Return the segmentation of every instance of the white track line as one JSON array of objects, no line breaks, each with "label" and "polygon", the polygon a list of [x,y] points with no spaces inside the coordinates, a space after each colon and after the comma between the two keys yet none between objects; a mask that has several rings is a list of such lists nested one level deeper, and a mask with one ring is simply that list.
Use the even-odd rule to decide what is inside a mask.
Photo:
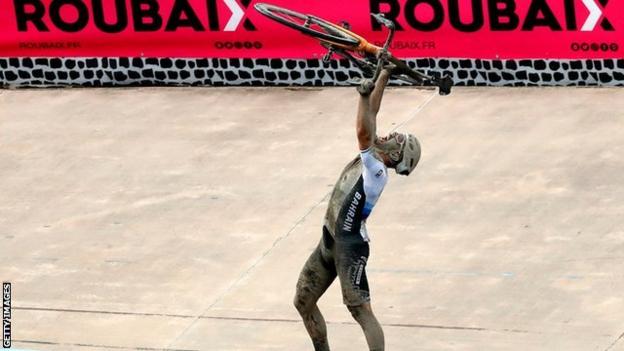
[{"label": "white track line", "polygon": [[[193,318],[189,325],[168,344],[166,348],[171,348],[174,343],[187,333],[204,314],[219,302],[246,277],[250,274],[250,273],[263,259],[269,255],[272,251],[281,241],[289,236],[306,218],[310,213],[327,199],[331,192],[329,192],[300,218],[285,234],[277,238],[271,247],[267,250],[246,270],[227,288],[225,292],[218,296],[216,300],[202,310],[202,312]],[[436,90],[418,107],[411,117],[394,127],[391,131],[394,131],[412,120],[434,99],[437,94]]]},{"label": "white track line", "polygon": [[322,199],[315,204],[301,217],[296,221],[286,233],[278,237],[273,243],[271,247],[267,250],[249,267],[220,295],[197,315],[193,319],[185,329],[179,334],[167,345],[166,349],[168,349],[191,329],[201,317],[205,315],[210,309],[218,303],[229,293],[236,287],[238,286],[240,282],[250,274],[258,264],[266,258],[281,242],[292,234],[295,229],[299,227],[314,210],[330,197],[331,192],[329,192],[324,195]]}]

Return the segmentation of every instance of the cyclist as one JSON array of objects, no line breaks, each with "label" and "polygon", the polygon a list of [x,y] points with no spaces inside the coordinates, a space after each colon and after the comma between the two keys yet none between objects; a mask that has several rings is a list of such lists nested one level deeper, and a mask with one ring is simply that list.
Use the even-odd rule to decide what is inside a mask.
[{"label": "cyclist", "polygon": [[385,88],[392,71],[392,67],[385,67],[376,81],[364,80],[357,89],[360,94],[356,124],[356,128],[360,154],[345,167],[333,190],[325,218],[322,237],[318,246],[307,260],[298,279],[294,304],[301,316],[313,343],[315,351],[325,351],[329,350],[325,321],[317,305],[318,300],[338,275],[341,286],[343,300],[353,317],[362,327],[370,350],[380,351],[384,349],[384,333],[371,308],[369,288],[365,269],[369,253],[369,238],[366,228],[366,220],[382,192],[388,178],[388,168],[394,168],[398,174],[409,175],[416,166],[420,157],[420,146],[418,140],[411,134],[392,133],[382,138],[376,138],[376,118]]}]

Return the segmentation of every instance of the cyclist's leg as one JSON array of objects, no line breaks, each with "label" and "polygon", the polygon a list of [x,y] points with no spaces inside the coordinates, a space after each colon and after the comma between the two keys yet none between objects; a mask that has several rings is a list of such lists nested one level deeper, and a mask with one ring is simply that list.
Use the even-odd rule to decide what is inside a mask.
[{"label": "cyclist's leg", "polygon": [[368,243],[363,241],[359,235],[340,240],[340,237],[336,243],[336,266],[341,285],[343,297],[343,301],[364,332],[370,351],[384,351],[384,336],[382,328],[373,313],[371,308],[369,287],[367,279],[365,267],[369,256],[369,247]]},{"label": "cyclist's leg", "polygon": [[365,335],[370,351],[384,351],[384,335],[381,326],[372,311],[370,302],[355,306],[347,306],[353,317],[360,325]]},{"label": "cyclist's leg", "polygon": [[317,305],[318,300],[331,284],[336,276],[336,270],[330,258],[329,250],[333,244],[333,240],[324,227],[323,238],[316,249],[309,257],[302,270],[298,279],[294,304],[301,316],[314,345],[315,351],[329,351],[329,347],[327,337],[326,323]]}]

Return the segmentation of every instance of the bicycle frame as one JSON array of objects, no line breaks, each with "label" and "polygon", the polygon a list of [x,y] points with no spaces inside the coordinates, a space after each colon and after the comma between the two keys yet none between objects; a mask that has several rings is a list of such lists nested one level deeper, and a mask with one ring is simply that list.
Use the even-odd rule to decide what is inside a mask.
[{"label": "bicycle frame", "polygon": [[[325,42],[331,47],[347,51],[354,51],[372,55],[376,57],[380,53],[387,50],[387,48],[392,40],[394,33],[394,26],[389,27],[390,29],[390,33],[383,48],[370,43],[363,37],[347,29],[332,23],[328,23],[335,29],[346,33],[360,40],[358,47],[349,46],[331,42],[326,40],[321,40],[321,42]],[[438,80],[422,73],[411,69],[405,62],[395,57],[388,52],[388,61],[397,66],[399,73],[402,73],[419,82],[426,80],[436,83]],[[360,65],[367,64],[361,60],[358,60]],[[379,74],[379,70],[377,68],[374,79]],[[349,55],[349,59],[357,59]]]},{"label": "bicycle frame", "polygon": [[[430,76],[411,68],[403,61],[393,56],[388,49],[395,33],[395,23],[380,14],[370,14],[376,21],[390,30],[383,47],[371,44],[363,37],[349,30],[347,22],[342,26],[312,15],[304,14],[277,6],[262,3],[258,3],[253,6],[262,14],[282,24],[299,31],[304,34],[311,36],[320,41],[321,45],[329,49],[322,61],[328,62],[333,54],[336,53],[346,58],[363,70],[365,75],[373,73],[373,81],[377,79],[385,64],[392,63],[396,68],[397,78],[413,84],[422,84],[426,82],[430,82],[439,87],[439,94],[444,95],[449,94],[453,85],[453,81],[448,75],[440,78]],[[353,56],[353,52],[363,55],[364,59]]]}]

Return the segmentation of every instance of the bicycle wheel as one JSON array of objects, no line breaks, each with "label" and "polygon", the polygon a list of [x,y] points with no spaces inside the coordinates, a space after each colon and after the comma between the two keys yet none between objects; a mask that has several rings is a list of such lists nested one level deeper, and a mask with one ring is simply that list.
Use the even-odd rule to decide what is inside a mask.
[{"label": "bicycle wheel", "polygon": [[348,31],[340,27],[322,19],[312,15],[307,15],[276,6],[264,3],[258,3],[253,6],[257,11],[271,19],[305,34],[326,42],[340,45],[347,48],[356,48],[360,43],[360,39],[353,35]]}]

